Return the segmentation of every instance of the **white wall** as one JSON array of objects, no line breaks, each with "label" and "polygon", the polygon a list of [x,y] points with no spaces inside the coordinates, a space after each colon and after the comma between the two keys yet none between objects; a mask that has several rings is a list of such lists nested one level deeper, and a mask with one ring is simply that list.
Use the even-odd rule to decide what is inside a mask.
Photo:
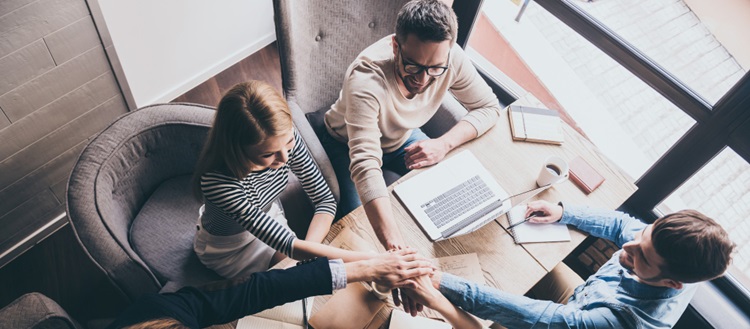
[{"label": "white wall", "polygon": [[275,40],[272,1],[266,0],[98,0],[102,15],[121,65],[130,91],[137,107],[162,102],[168,102],[267,45]]},{"label": "white wall", "polygon": [[750,1],[746,0],[727,0],[717,1],[695,0],[685,0],[685,2],[695,14],[699,17],[702,22],[737,61],[745,70],[750,70],[750,43],[746,34],[750,29]]}]

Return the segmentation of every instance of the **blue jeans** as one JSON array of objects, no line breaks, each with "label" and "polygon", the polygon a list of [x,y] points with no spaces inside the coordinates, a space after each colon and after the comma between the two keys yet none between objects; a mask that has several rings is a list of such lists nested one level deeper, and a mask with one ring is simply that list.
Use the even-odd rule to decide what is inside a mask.
[{"label": "blue jeans", "polygon": [[[361,201],[358,194],[355,186],[351,178],[351,174],[349,169],[351,161],[349,155],[349,149],[348,145],[336,140],[325,131],[320,134],[321,144],[325,149],[336,175],[340,190],[340,198],[335,219],[339,219],[361,205]],[[404,144],[395,151],[383,154],[383,164],[382,169],[387,169],[400,175],[404,175],[410,171],[406,166],[404,156],[406,153],[404,149],[415,142],[423,140],[430,139],[418,128],[412,130],[410,137],[406,140]]]}]

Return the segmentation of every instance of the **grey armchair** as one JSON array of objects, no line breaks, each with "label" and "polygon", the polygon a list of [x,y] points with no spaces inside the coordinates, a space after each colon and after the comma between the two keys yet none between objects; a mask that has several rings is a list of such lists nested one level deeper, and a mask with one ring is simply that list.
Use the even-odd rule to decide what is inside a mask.
[{"label": "grey armchair", "polygon": [[[118,289],[131,301],[145,293],[176,290],[184,285],[197,285],[222,278],[201,264],[192,248],[200,203],[192,194],[191,177],[215,113],[212,107],[189,104],[172,103],[145,107],[122,116],[90,141],[80,156],[70,176],[67,193],[68,216],[77,238],[94,263],[102,269]],[[282,202],[295,205],[286,209],[290,226],[305,228],[313,212],[312,205],[294,177],[290,177],[290,185],[281,196]],[[305,233],[297,231],[298,236]]]},{"label": "grey armchair", "polygon": [[54,301],[40,293],[28,293],[18,298],[8,305],[0,309],[0,328],[27,329],[81,329],[81,326],[73,319]]},{"label": "grey armchair", "polygon": [[[366,1],[348,0],[274,0],[275,21],[277,41],[280,57],[284,93],[291,108],[296,127],[308,127],[308,122],[313,129],[302,131],[309,146],[313,143],[315,133],[326,133],[322,125],[321,113],[327,110],[338,98],[347,68],[359,53],[371,44],[389,34],[394,33],[397,13],[406,1],[400,0]],[[430,137],[438,137],[455,125],[468,112],[454,97],[446,97],[438,113],[421,129]],[[385,170],[386,183],[390,183],[400,176]],[[326,177],[335,177],[333,172],[323,172]],[[321,150],[315,153],[326,155]],[[322,149],[318,141],[316,148]]]},{"label": "grey armchair", "polygon": [[79,241],[94,263],[102,269],[118,289],[131,301],[143,294],[163,290],[173,290],[183,285],[201,283],[221,278],[203,266],[191,250],[200,203],[191,194],[190,181],[193,170],[213,118],[214,111],[209,107],[185,104],[165,104],[146,107],[123,115],[91,140],[80,156],[70,176],[67,193],[67,213],[72,227]]}]

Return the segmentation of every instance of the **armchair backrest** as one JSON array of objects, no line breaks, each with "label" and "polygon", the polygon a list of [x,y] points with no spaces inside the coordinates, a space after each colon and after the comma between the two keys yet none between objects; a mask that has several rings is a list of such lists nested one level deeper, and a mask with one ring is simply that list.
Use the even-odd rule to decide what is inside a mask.
[{"label": "armchair backrest", "polygon": [[213,119],[214,111],[208,107],[176,103],[150,106],[125,114],[92,139],[80,156],[70,176],[67,193],[67,214],[78,239],[95,264],[101,268],[126,297],[132,300],[146,292],[158,292],[166,282],[159,279],[133,247],[130,240],[130,231],[133,221],[146,201],[161,183],[173,177],[191,175]]},{"label": "armchair backrest", "polygon": [[81,329],[82,327],[59,305],[55,301],[40,293],[35,292],[26,294],[18,298],[0,310],[0,328],[29,329]]},{"label": "armchair backrest", "polygon": [[274,0],[277,39],[280,56],[283,85],[287,98],[297,103],[303,112],[307,113],[330,107],[338,98],[345,72],[357,55],[369,45],[389,34],[394,33],[397,14],[406,0],[384,0],[372,1],[350,0]]},{"label": "armchair backrest", "polygon": [[[381,38],[394,33],[398,12],[408,0],[381,0],[373,1],[351,0],[274,0],[277,46],[279,51],[284,93],[289,103],[295,124],[299,129],[332,190],[338,200],[338,184],[328,158],[316,137],[326,133],[323,127],[322,110],[327,110],[338,98],[347,69],[360,52]],[[467,111],[452,97],[446,97],[439,111],[422,129],[430,137],[440,136],[453,126]],[[385,181],[392,182],[397,176],[388,174]]]}]

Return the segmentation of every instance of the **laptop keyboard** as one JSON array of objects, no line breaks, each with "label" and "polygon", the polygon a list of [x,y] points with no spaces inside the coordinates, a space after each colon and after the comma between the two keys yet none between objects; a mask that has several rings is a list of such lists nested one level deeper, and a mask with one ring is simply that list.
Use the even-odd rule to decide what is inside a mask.
[{"label": "laptop keyboard", "polygon": [[[460,184],[444,193],[427,202],[421,206],[428,217],[438,228],[442,228],[445,224],[458,217],[468,212],[480,204],[495,196],[494,194],[481,178],[477,175]],[[466,222],[470,219],[474,220],[488,213],[493,209],[495,205],[491,205],[486,207],[491,209],[481,209],[476,213],[457,225]]]}]

